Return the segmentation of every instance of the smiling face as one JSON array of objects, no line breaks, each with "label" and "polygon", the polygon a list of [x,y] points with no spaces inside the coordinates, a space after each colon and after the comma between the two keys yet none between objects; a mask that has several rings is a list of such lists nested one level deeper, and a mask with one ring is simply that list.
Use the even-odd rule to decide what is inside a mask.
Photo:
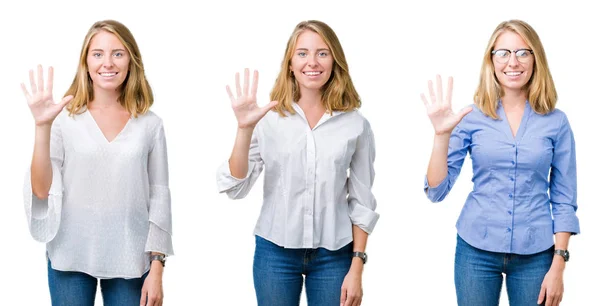
[{"label": "smiling face", "polygon": [[329,48],[320,35],[310,30],[304,30],[298,37],[295,49],[289,67],[297,81],[299,85],[301,92],[305,90],[320,90],[327,82],[331,77],[334,59]]},{"label": "smiling face", "polygon": [[87,57],[87,64],[89,76],[92,79],[94,91],[102,90],[114,92],[118,90],[125,80],[129,71],[130,56],[122,42],[113,34],[106,31],[101,31],[94,35],[90,42]]},{"label": "smiling face", "polygon": [[[511,31],[506,31],[499,35],[494,46],[493,50],[496,50],[496,54],[492,56],[494,66],[494,70],[496,77],[504,91],[521,91],[532,77],[534,64],[534,55],[527,51],[531,49],[522,38],[519,34]],[[509,49],[509,52],[504,51]]]}]

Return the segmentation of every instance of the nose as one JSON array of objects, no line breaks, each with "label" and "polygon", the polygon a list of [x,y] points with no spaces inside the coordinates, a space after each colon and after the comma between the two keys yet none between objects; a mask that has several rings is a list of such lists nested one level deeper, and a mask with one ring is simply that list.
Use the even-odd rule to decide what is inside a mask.
[{"label": "nose", "polygon": [[314,67],[318,66],[318,64],[317,55],[315,54],[316,55],[309,56],[308,59],[308,64],[310,67]]},{"label": "nose", "polygon": [[517,59],[516,54],[515,52],[511,52],[509,58],[508,62],[509,66],[514,67],[519,65],[520,64],[518,60]]},{"label": "nose", "polygon": [[102,67],[112,67],[113,65],[113,60],[112,56],[104,56],[102,65],[104,66]]}]

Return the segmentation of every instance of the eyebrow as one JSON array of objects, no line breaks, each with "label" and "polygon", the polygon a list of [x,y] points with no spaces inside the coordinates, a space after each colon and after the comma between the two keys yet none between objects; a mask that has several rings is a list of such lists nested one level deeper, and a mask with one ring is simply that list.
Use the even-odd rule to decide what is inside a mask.
[{"label": "eyebrow", "polygon": [[[112,52],[118,51],[125,52],[125,50],[123,49],[113,49]],[[104,50],[100,49],[93,49],[89,51],[97,51],[104,52]]]},{"label": "eyebrow", "polygon": [[[316,50],[318,51],[331,51],[327,48],[320,48],[318,49]],[[299,50],[305,51],[309,51],[309,49],[305,48],[297,48],[296,51],[301,51]]]}]

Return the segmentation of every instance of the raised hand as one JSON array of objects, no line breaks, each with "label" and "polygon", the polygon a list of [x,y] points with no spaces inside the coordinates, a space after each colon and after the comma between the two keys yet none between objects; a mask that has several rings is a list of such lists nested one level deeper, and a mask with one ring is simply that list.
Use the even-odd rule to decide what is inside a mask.
[{"label": "raised hand", "polygon": [[239,73],[236,73],[236,87],[237,99],[233,94],[229,86],[226,87],[227,92],[231,101],[232,108],[236,117],[238,123],[238,127],[242,129],[250,128],[254,128],[256,125],[266,114],[270,110],[279,102],[275,101],[272,101],[268,104],[262,107],[257,106],[256,95],[258,84],[258,73],[255,69],[252,84],[252,89],[249,93],[249,69],[245,69],[244,74],[244,80],[243,91],[240,85],[240,80]]},{"label": "raised hand", "polygon": [[437,93],[434,93],[433,87],[433,83],[430,79],[428,83],[430,98],[431,101],[428,101],[425,94],[421,93],[421,98],[427,110],[427,114],[431,121],[437,135],[450,134],[463,117],[473,109],[468,107],[455,114],[452,109],[451,102],[453,83],[452,77],[448,77],[448,83],[446,95],[446,99],[445,100],[442,94],[442,83],[441,76],[437,74],[436,81]]},{"label": "raised hand", "polygon": [[25,84],[21,82],[21,87],[26,98],[27,102],[35,121],[36,125],[40,126],[45,125],[51,125],[54,120],[61,111],[74,97],[70,95],[65,97],[59,102],[55,103],[52,95],[53,81],[53,69],[51,66],[48,70],[48,77],[46,87],[44,85],[43,69],[41,65],[38,65],[37,70],[37,85],[36,83],[33,70],[29,71],[30,84],[31,88],[31,94],[27,89]]}]

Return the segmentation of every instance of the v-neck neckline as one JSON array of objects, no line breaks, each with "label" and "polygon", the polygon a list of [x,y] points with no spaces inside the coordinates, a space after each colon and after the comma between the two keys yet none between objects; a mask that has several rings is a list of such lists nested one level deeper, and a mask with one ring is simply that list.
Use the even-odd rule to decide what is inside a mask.
[{"label": "v-neck neckline", "polygon": [[524,110],[516,135],[513,136],[512,130],[510,126],[510,122],[508,120],[505,109],[501,101],[499,101],[499,109],[498,113],[500,117],[503,122],[502,127],[505,133],[513,143],[519,143],[523,136],[525,132],[527,123],[531,112],[531,108],[528,101],[526,101]]},{"label": "v-neck neckline", "polygon": [[96,133],[96,134],[101,142],[105,144],[109,144],[109,145],[113,143],[120,138],[120,137],[127,128],[132,120],[131,115],[123,127],[112,140],[109,141],[108,139],[97,123],[97,122],[89,110],[89,109],[84,112],[87,113],[92,125],[95,127]]},{"label": "v-neck neckline", "polygon": [[318,127],[323,124],[330,119],[344,112],[339,111],[333,111],[332,114],[328,114],[326,110],[319,120],[312,129],[310,127],[310,125],[306,116],[304,112],[300,106],[295,102],[292,105],[295,110],[306,122],[308,128],[312,131],[313,131]]}]

